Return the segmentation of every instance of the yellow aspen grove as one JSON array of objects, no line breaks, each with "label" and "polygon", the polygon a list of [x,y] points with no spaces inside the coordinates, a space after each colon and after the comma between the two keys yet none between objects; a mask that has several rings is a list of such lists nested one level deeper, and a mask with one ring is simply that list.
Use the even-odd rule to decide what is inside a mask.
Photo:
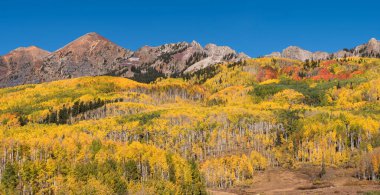
[{"label": "yellow aspen grove", "polygon": [[[209,190],[239,190],[266,182],[276,182],[288,172],[295,173],[290,176],[304,174],[313,179],[308,188],[327,186],[325,180],[339,171],[347,171],[351,179],[375,182],[380,179],[380,75],[380,59],[358,57],[304,62],[290,59],[266,57],[218,64],[171,78],[161,78],[149,83],[142,83],[124,78],[108,76],[83,77],[37,84],[24,85],[0,89],[0,194],[207,194]],[[265,176],[279,170],[280,177]],[[295,186],[299,191],[303,186]]]}]

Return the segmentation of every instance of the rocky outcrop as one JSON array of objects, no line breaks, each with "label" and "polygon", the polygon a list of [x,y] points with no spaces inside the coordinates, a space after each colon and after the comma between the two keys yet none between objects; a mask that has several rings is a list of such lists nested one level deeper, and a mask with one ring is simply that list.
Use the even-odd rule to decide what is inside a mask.
[{"label": "rocky outcrop", "polygon": [[202,52],[206,56],[202,59],[201,59],[187,68],[185,71],[185,73],[196,71],[207,67],[213,64],[222,62],[226,61],[233,62],[239,61],[248,57],[246,54],[242,53],[237,54],[235,51],[230,48],[226,46],[217,46],[214,44],[209,44],[207,45],[206,45]]},{"label": "rocky outcrop", "polygon": [[379,41],[374,38],[371,38],[368,43],[355,47],[353,50],[349,51],[352,55],[356,56],[367,57],[375,57],[380,58],[380,41]]}]

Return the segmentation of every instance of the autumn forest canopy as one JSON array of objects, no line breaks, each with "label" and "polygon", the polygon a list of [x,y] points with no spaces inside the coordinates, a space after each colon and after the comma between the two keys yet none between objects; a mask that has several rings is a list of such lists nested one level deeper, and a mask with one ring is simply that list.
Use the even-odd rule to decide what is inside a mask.
[{"label": "autumn forest canopy", "polygon": [[222,63],[175,78],[159,78],[150,83],[142,83],[124,78],[107,76],[84,77],[39,84],[30,84],[0,89],[0,194],[127,194],[206,194],[206,188],[228,188],[244,185],[252,181],[257,173],[272,167],[294,169],[306,164],[320,168],[320,175],[325,174],[325,167],[354,168],[357,178],[363,180],[380,180],[380,59],[354,57],[304,62],[282,58],[266,58],[248,59],[233,63]]}]

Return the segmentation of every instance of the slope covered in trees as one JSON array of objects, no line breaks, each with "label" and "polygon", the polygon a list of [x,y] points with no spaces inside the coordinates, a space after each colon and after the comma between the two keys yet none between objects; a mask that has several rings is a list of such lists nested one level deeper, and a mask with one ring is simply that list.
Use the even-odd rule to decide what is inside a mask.
[{"label": "slope covered in trees", "polygon": [[365,180],[380,179],[379,167],[380,123],[380,60],[368,58],[347,58],[324,61],[309,61],[303,62],[279,58],[259,58],[228,64],[218,64],[180,78],[159,79],[149,84],[141,83],[118,77],[86,77],[41,84],[0,89],[0,183],[2,193],[83,194],[123,194],[128,193],[163,194],[204,194],[206,187],[225,188],[249,183],[255,176],[256,172],[264,171],[270,167],[282,167],[293,169],[305,163],[320,167],[322,176],[325,166],[342,168],[354,167],[358,178]]}]

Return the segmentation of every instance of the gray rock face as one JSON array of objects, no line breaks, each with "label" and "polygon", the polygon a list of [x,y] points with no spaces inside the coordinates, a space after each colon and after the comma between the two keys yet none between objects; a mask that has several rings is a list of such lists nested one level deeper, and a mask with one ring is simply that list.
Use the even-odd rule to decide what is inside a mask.
[{"label": "gray rock face", "polygon": [[195,71],[220,62],[227,61],[236,61],[249,57],[241,53],[240,55],[230,48],[225,46],[217,46],[213,44],[207,44],[204,48],[197,42],[194,41],[191,43],[182,42],[174,44],[167,44],[157,47],[152,47],[146,46],[142,48],[135,52],[133,56],[134,56],[140,59],[140,64],[141,68],[152,68],[168,76],[179,74],[185,72],[190,72]]},{"label": "gray rock face", "polygon": [[88,33],[56,51],[51,53],[34,47],[16,49],[8,54],[0,58],[0,87],[4,87],[30,83],[37,83],[84,76],[110,75],[126,77],[141,81],[151,81],[160,76],[176,76],[203,68],[221,62],[232,62],[244,59],[249,57],[242,53],[240,55],[230,48],[225,46],[218,46],[210,44],[203,48],[200,44],[194,41],[190,43],[184,42],[163,45],[155,47],[145,46],[134,52],[123,48],[115,44],[98,34],[94,33]]},{"label": "gray rock face", "polygon": [[310,60],[323,60],[331,58],[340,58],[357,56],[358,57],[371,57],[380,58],[380,41],[379,41],[374,38],[372,38],[368,43],[360,45],[352,49],[346,49],[333,53],[330,54],[326,52],[321,52],[319,51],[314,53],[300,48],[299,47],[291,46],[285,49],[280,53],[281,52],[274,52],[271,54],[265,56],[267,57],[280,57],[294,59],[303,61]]},{"label": "gray rock face", "polygon": [[207,55],[202,47],[196,42],[194,41],[191,43],[182,42],[173,44],[166,44],[161,46],[155,47],[146,46],[142,48],[135,52],[133,56],[138,58],[141,60],[135,65],[143,71],[154,70],[163,74],[169,76],[182,73],[188,66],[202,59],[207,57]]},{"label": "gray rock face", "polygon": [[230,48],[226,46],[217,46],[214,44],[210,44],[206,45],[202,52],[208,56],[196,62],[190,66],[185,70],[185,73],[192,72],[205,68],[216,63],[224,62],[226,61],[230,62],[234,62],[247,58],[249,58],[246,54],[242,53],[237,54],[235,51]]}]

